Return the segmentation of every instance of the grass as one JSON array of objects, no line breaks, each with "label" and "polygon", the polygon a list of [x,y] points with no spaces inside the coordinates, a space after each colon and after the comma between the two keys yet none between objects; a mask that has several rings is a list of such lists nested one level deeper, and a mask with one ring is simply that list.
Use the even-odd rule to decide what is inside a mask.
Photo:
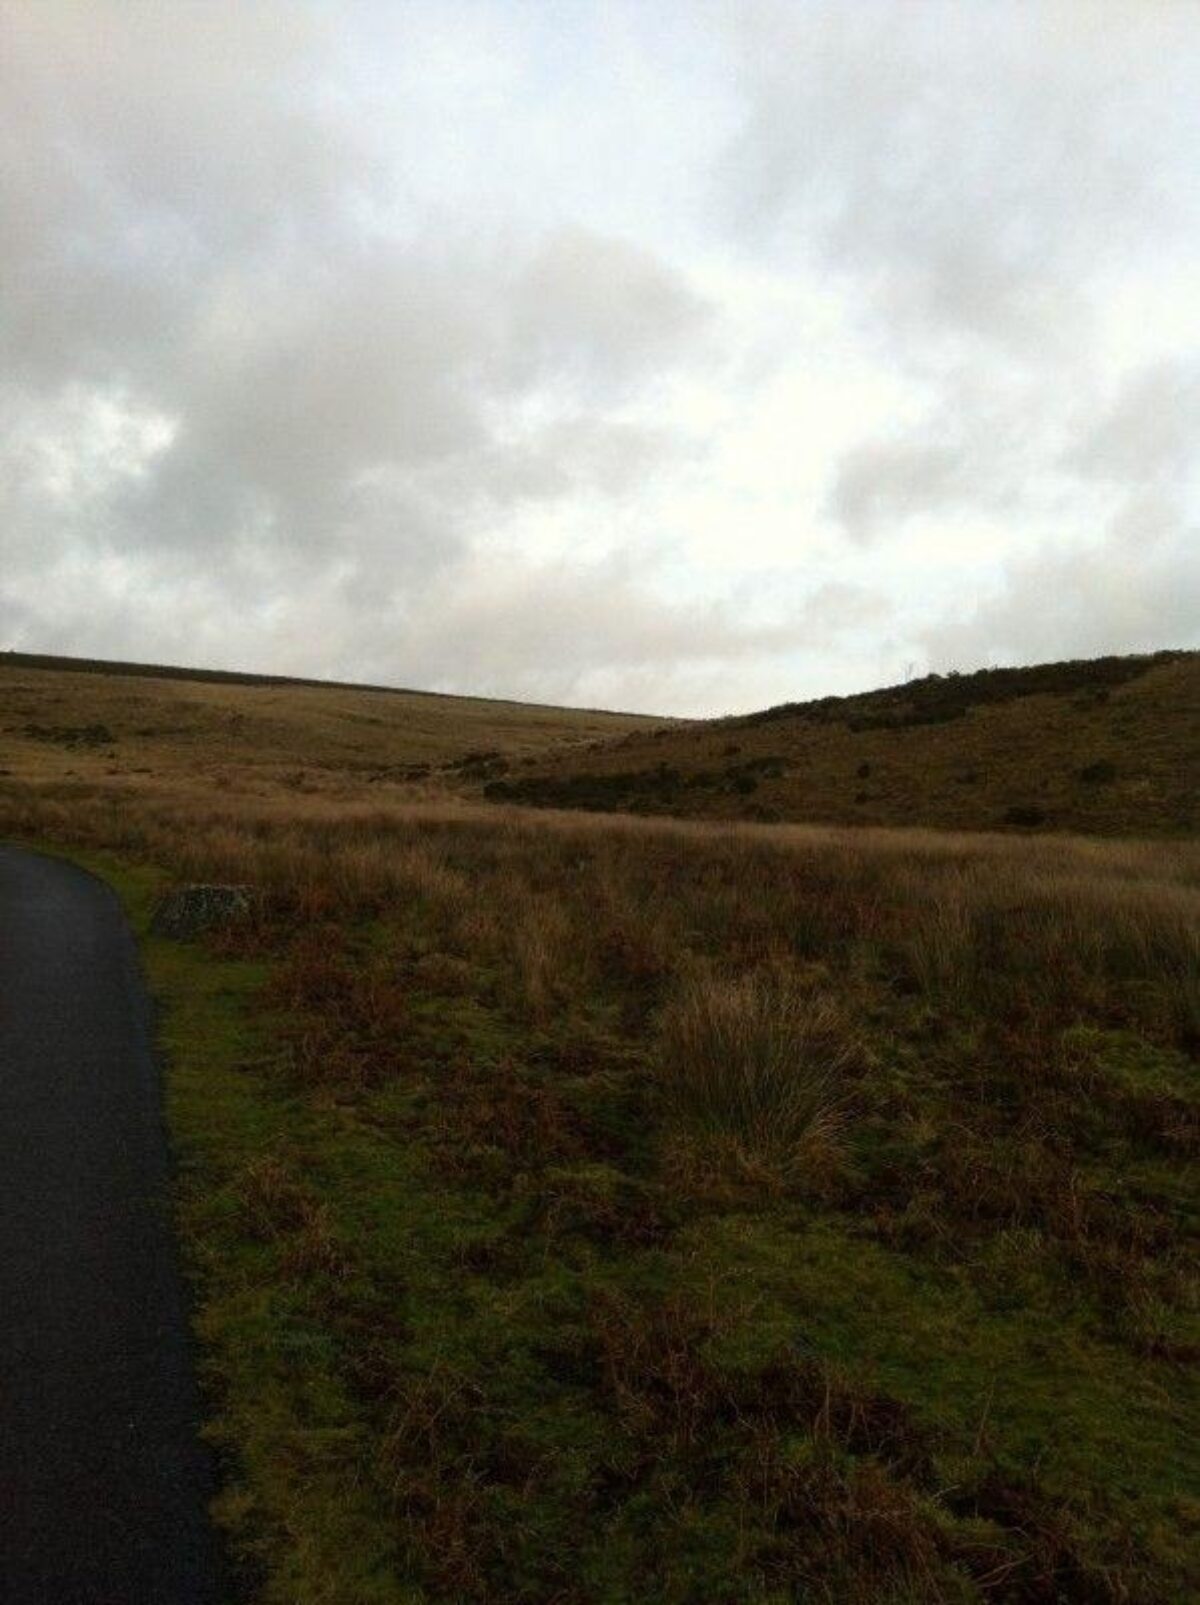
[{"label": "grass", "polygon": [[[476,807],[458,797],[400,805],[360,776],[301,791],[235,765],[223,791],[179,775],[0,778],[0,831],[77,854],[114,879],[131,909],[163,1016],[182,1234],[194,1278],[212,1437],[224,1466],[219,1513],[250,1598],[271,1605],[393,1605],[416,1601],[663,1602],[1186,1602],[1200,1593],[1197,986],[1200,969],[1200,848],[1195,843],[692,822]],[[252,918],[194,944],[147,934],[154,898],[176,878],[251,883],[263,892]],[[42,724],[85,729],[110,717],[81,703]]]}]

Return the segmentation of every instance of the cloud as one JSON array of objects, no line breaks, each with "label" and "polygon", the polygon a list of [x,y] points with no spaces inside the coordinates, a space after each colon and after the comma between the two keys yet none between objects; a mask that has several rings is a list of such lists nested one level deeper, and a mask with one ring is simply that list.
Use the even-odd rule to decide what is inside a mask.
[{"label": "cloud", "polygon": [[1176,509],[1153,495],[1131,499],[1097,540],[1049,544],[1009,564],[996,588],[957,618],[942,620],[923,639],[932,668],[961,670],[985,662],[1032,662],[1104,655],[1113,651],[1115,642],[1124,653],[1197,643],[1197,621],[1200,617],[1200,567],[1196,562],[1200,523],[1180,520]]},{"label": "cloud", "polygon": [[[707,712],[873,682],[919,650],[950,656],[1177,643],[1200,629],[1177,602],[1195,594],[1199,505],[1194,466],[1200,321],[1190,283],[1200,223],[1194,164],[1200,36],[1184,7],[1105,3],[1103,28],[1081,7],[715,4],[649,15],[643,6],[535,8],[216,0],[41,0],[0,11],[0,627],[7,644],[396,681]],[[1027,615],[1047,585],[1058,633]]]},{"label": "cloud", "polygon": [[968,363],[946,368],[914,393],[928,398],[915,414],[864,438],[840,455],[831,467],[829,491],[824,510],[857,545],[902,538],[911,522],[934,527],[956,517],[1006,517],[1018,526],[1057,483],[1055,456],[1065,428],[1077,427],[1072,406],[1064,410],[1061,386],[1047,387],[1047,370],[1040,362],[1006,367]]},{"label": "cloud", "polygon": [[1068,455],[1067,466],[1083,476],[1121,485],[1176,484],[1199,473],[1196,446],[1200,433],[1200,351],[1144,366],[1127,375],[1113,401],[1094,418]]},{"label": "cloud", "polygon": [[786,610],[748,612],[740,601],[670,597],[670,573],[621,554],[590,562],[533,563],[512,552],[505,567],[488,552],[434,581],[399,642],[391,638],[388,620],[380,613],[357,618],[356,648],[377,662],[400,661],[409,676],[418,665],[433,688],[452,688],[467,683],[484,693],[554,699],[574,698],[590,705],[646,708],[663,713],[687,711],[698,692],[737,706],[742,678],[798,652],[826,649],[847,631],[878,619],[885,605],[862,586],[826,586]]},{"label": "cloud", "polygon": [[507,333],[508,375],[517,384],[544,376],[583,389],[590,396],[621,391],[644,380],[647,370],[669,361],[704,328],[708,312],[701,298],[649,252],[625,241],[599,238],[578,226],[556,231],[522,267],[513,284]]},{"label": "cloud", "polygon": [[727,203],[743,233],[786,251],[797,246],[858,279],[865,303],[888,322],[889,337],[965,337],[1018,349],[1069,333],[1088,306],[1089,282],[1101,267],[1153,260],[1154,241],[1178,219],[1194,225],[1200,200],[1186,162],[1161,163],[1166,150],[1182,154],[1198,132],[1195,100],[1186,92],[1197,42],[1183,7],[1110,3],[1090,10],[1059,0],[1034,9],[1016,6],[970,7],[942,0],[917,8],[876,0],[849,7],[821,1],[804,6],[761,5],[738,9],[732,32],[747,90],[747,115],[727,157],[723,179]]},{"label": "cloud", "polygon": [[820,513],[831,533],[872,556],[881,581],[900,597],[913,643],[940,666],[1174,645],[1199,641],[1200,501],[1192,447],[1200,420],[1200,324],[1189,310],[1179,265],[1193,259],[1200,232],[1200,188],[1185,154],[1200,136],[1200,112],[1186,85],[1200,63],[1200,32],[1186,6],[905,7],[871,0],[861,6],[741,7],[728,24],[745,88],[745,117],[719,175],[725,224],[742,252],[822,278],[853,311],[856,331],[888,374],[904,377],[904,404],[870,424],[831,461]]},{"label": "cloud", "polygon": [[[625,414],[642,392],[693,360],[710,310],[682,274],[647,248],[573,222],[491,242],[451,219],[380,231],[364,224],[364,197],[385,208],[395,179],[324,105],[327,17],[313,9],[271,5],[150,7],[133,19],[122,7],[50,5],[7,16],[7,162],[1,183],[8,237],[0,485],[7,521],[4,586],[11,637],[91,650],[140,651],[132,642],[172,642],[146,615],[173,606],[187,618],[191,642],[224,660],[310,653],[310,669],[345,662],[364,639],[394,643],[373,658],[382,678],[403,668],[417,681],[453,674],[439,647],[505,577],[488,569],[485,543],[528,503],[627,497],[684,447],[669,425]],[[676,614],[625,577],[581,574],[570,586],[548,582],[530,626],[550,607],[574,621],[553,633],[562,664],[544,676],[569,693],[585,636],[637,652],[629,621],[658,622],[687,656]],[[458,683],[495,682],[497,665],[536,690],[542,623],[520,655],[501,615],[459,660]],[[623,618],[625,631],[582,630],[589,597],[597,617]],[[424,625],[435,583],[441,626]],[[425,659],[397,644],[425,640]]]},{"label": "cloud", "polygon": [[829,512],[854,540],[866,543],[884,528],[893,531],[911,514],[934,512],[959,500],[964,491],[964,464],[960,455],[948,447],[920,438],[915,440],[871,441],[849,450],[839,462],[829,500]]}]

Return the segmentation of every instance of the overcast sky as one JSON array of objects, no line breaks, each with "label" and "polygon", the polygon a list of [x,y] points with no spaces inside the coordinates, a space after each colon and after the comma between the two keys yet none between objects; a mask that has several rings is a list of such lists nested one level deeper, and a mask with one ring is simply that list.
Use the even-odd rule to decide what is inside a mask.
[{"label": "overcast sky", "polygon": [[897,681],[908,673],[1200,643],[1200,4],[1137,0],[773,3],[351,0],[0,0],[0,646],[300,673],[665,712],[711,713]]}]

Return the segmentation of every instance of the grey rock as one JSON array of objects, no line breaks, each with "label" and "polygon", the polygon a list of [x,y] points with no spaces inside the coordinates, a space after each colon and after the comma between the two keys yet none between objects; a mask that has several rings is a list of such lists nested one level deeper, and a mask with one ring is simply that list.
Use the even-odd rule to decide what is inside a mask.
[{"label": "grey rock", "polygon": [[205,932],[247,918],[255,908],[256,896],[252,887],[241,885],[191,885],[178,888],[166,895],[156,909],[151,922],[151,930],[156,935],[186,940]]}]

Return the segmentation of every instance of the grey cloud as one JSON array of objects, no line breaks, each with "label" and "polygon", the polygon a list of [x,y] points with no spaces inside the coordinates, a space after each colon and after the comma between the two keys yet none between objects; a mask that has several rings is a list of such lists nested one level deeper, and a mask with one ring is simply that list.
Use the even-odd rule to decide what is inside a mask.
[{"label": "grey cloud", "polygon": [[[435,639],[419,626],[435,578],[444,615],[455,620],[477,580],[476,545],[517,506],[578,494],[624,498],[687,446],[674,430],[626,421],[619,408],[694,354],[709,311],[679,273],[644,247],[576,225],[492,243],[439,219],[410,217],[405,229],[369,227],[363,216],[394,211],[395,181],[336,118],[322,89],[327,13],[269,1],[254,7],[184,4],[129,13],[121,6],[51,4],[5,14],[0,205],[5,226],[0,341],[6,376],[0,474],[8,629],[35,643],[127,653],[157,633],[128,587],[147,599],[174,596],[199,645],[239,640],[253,653],[257,621],[276,618],[269,649],[286,653],[297,619],[311,669],[355,652],[374,633],[382,678],[403,660],[415,681],[443,671]],[[607,573],[549,593],[544,606],[572,610],[576,626],[557,638],[565,664],[578,663],[587,602],[603,613]],[[113,471],[114,448],[95,421],[106,406],[132,439],[130,471]],[[620,587],[624,614],[651,623],[659,606],[627,575]],[[88,567],[109,577],[110,595],[76,584]],[[404,635],[430,642],[425,666],[397,644]],[[461,665],[460,684],[488,671],[478,653]],[[515,668],[502,621],[492,657]],[[319,597],[328,615],[314,634],[310,614]],[[137,452],[141,431],[158,429],[153,447]],[[48,575],[56,575],[54,607],[43,600]]]},{"label": "grey cloud", "polygon": [[315,9],[274,2],[242,7],[188,3],[129,7],[48,0],[46,4],[6,7],[0,21],[0,125],[4,149],[0,203],[6,248],[0,270],[6,368],[46,377],[109,377],[114,366],[130,379],[156,372],[180,312],[233,254],[313,246],[346,207],[349,180],[378,182],[362,151],[316,105],[306,78],[313,66]]},{"label": "grey cloud", "polygon": [[890,532],[911,515],[932,513],[952,504],[965,493],[963,455],[946,446],[920,440],[870,441],[846,454],[837,465],[827,505],[828,512],[855,542],[867,543],[883,530]]},{"label": "grey cloud", "polygon": [[1150,481],[1176,481],[1197,471],[1197,442],[1200,438],[1200,354],[1191,354],[1138,370],[1126,379],[1119,393],[1066,456],[1066,465],[1082,475],[1122,483],[1140,484]]},{"label": "grey cloud", "polygon": [[618,499],[650,486],[669,468],[695,459],[700,449],[696,442],[669,427],[594,417],[581,412],[568,413],[494,443],[486,459],[474,462],[470,484],[463,480],[456,465],[448,465],[461,494],[485,497],[489,503],[546,502],[580,493]]},{"label": "grey cloud", "polygon": [[861,545],[901,535],[910,521],[930,521],[954,513],[1018,516],[1021,509],[1045,494],[1061,429],[1061,396],[1039,367],[963,364],[944,368],[923,415],[905,426],[861,441],[833,463],[824,511],[852,541]]},{"label": "grey cloud", "polygon": [[517,384],[542,371],[576,384],[620,388],[644,376],[647,366],[675,355],[682,344],[703,328],[707,311],[704,302],[647,251],[625,241],[600,239],[578,226],[557,231],[522,268],[513,284],[508,349],[510,370]]},{"label": "grey cloud", "polygon": [[1099,540],[1047,546],[1007,567],[998,585],[955,618],[945,619],[922,635],[932,668],[968,668],[987,661],[1026,662],[1200,645],[1200,566],[1196,562],[1200,525],[1180,517],[1176,508],[1154,496],[1131,498],[1117,513]]},{"label": "grey cloud", "polygon": [[1099,14],[1072,5],[964,7],[956,1],[914,8],[863,0],[858,4],[739,7],[731,28],[748,107],[744,127],[729,153],[723,182],[728,206],[743,231],[784,251],[817,252],[832,266],[853,275],[895,339],[905,327],[926,341],[934,334],[968,336],[1021,349],[1062,341],[1088,311],[1085,278],[1101,264],[1146,257],[1155,239],[1182,219],[1195,225],[1200,202],[1188,165],[1176,158],[1200,136],[1196,97],[1188,93],[1188,51],[1172,52],[1170,8],[1112,4]]},{"label": "grey cloud", "polygon": [[[272,288],[255,272],[199,305],[189,329],[189,350],[164,401],[178,421],[178,434],[153,476],[131,489],[120,534],[126,544],[198,543],[214,551],[255,531],[256,538],[286,546],[290,558],[310,560],[337,543],[341,562],[357,530],[361,562],[408,551],[425,539],[427,569],[452,560],[461,552],[472,521],[528,499],[564,496],[582,487],[617,495],[646,479],[675,448],[671,434],[593,415],[571,418],[554,412],[513,436],[505,415],[559,380],[563,359],[550,340],[515,373],[504,357],[532,315],[521,294],[513,307],[503,277],[489,275],[486,263],[460,256],[457,268],[415,249],[328,255],[319,269]],[[618,355],[626,382],[633,383],[637,360],[656,369],[661,355],[655,346],[639,354],[630,338]],[[605,303],[594,314],[600,362],[615,363],[619,341],[599,343],[609,309]],[[587,271],[574,303],[601,281]],[[656,299],[671,280],[661,269],[654,284]],[[390,543],[382,535],[390,517],[395,531]],[[602,260],[610,242],[593,241]]]}]

